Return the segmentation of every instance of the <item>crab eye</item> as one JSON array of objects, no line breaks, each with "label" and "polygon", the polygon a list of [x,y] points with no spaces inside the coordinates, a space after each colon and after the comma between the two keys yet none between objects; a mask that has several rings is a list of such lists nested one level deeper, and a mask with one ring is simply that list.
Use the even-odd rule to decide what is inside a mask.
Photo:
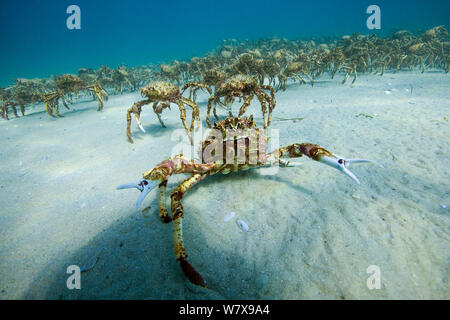
[{"label": "crab eye", "polygon": [[339,159],[338,162],[339,164],[343,164],[344,162],[344,160],[343,159]]},{"label": "crab eye", "polygon": [[148,182],[144,180],[142,183],[144,184],[142,185],[148,185]]}]

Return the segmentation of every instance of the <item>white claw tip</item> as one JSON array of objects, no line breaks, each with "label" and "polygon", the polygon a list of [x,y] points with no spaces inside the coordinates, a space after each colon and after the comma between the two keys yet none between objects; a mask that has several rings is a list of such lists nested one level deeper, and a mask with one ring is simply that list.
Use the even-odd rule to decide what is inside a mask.
[{"label": "white claw tip", "polygon": [[335,168],[342,172],[348,176],[357,183],[360,184],[360,182],[358,178],[348,169],[349,165],[353,163],[362,163],[373,162],[373,161],[365,159],[349,159],[347,160],[344,158],[337,156],[334,157],[324,156],[319,161],[330,166]]},{"label": "white claw tip", "polygon": [[142,125],[140,123],[139,126],[140,130],[144,133],[146,133],[146,132]]}]

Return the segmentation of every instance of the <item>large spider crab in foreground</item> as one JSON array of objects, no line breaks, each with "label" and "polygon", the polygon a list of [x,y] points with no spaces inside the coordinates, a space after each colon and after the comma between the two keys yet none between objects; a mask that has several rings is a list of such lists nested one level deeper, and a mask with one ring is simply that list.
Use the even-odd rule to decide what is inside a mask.
[{"label": "large spider crab in foreground", "polygon": [[[181,200],[185,193],[197,183],[209,175],[220,173],[227,174],[227,173],[279,164],[284,167],[292,167],[301,164],[296,162],[291,162],[281,158],[297,158],[304,155],[314,160],[325,164],[337,169],[347,175],[359,184],[359,179],[347,168],[351,163],[372,162],[365,159],[344,159],[317,145],[309,143],[298,143],[283,147],[267,154],[266,147],[268,139],[256,126],[252,118],[230,117],[214,125],[214,130],[202,143],[201,152],[202,164],[185,158],[181,155],[165,160],[152,169],[143,174],[143,179],[136,183],[129,183],[120,186],[116,189],[136,188],[141,192],[136,204],[138,208],[144,199],[154,188],[159,187],[159,216],[164,223],[174,221],[174,246],[176,259],[185,275],[193,284],[206,287],[204,280],[188,261],[183,242],[182,225],[184,212]],[[191,175],[171,193],[171,203],[172,219],[168,213],[165,203],[167,181],[172,174],[187,173]],[[218,133],[222,134],[218,140]]]},{"label": "large spider crab in foreground", "polygon": [[[196,119],[198,127],[200,123],[199,110],[197,104],[193,101],[182,96],[182,94],[188,87],[195,92],[204,85],[193,82],[188,83],[184,85],[181,92],[177,86],[171,83],[162,81],[154,81],[139,89],[142,95],[147,99],[136,102],[127,111],[127,136],[130,143],[134,142],[131,136],[131,114],[133,114],[140,129],[145,133],[145,130],[142,125],[140,120],[140,116],[143,106],[148,104],[153,103],[152,107],[162,127],[166,127],[162,120],[160,115],[164,109],[169,108],[171,103],[177,104],[180,110],[180,118],[192,145],[191,131],[194,129],[194,123]],[[186,121],[186,111],[185,104],[193,108],[191,126],[188,128]]]},{"label": "large spider crab in foreground", "polygon": [[[256,95],[261,105],[264,123],[264,130],[271,124],[272,112],[276,105],[274,88],[269,85],[259,85],[257,80],[247,75],[238,74],[220,83],[216,86],[214,95],[209,98],[208,103],[206,121],[209,127],[212,128],[210,121],[210,112],[213,108],[213,113],[216,119],[219,119],[216,113],[216,104],[226,106],[234,102],[236,98],[244,99],[244,103],[240,108],[238,116],[241,117],[246,111],[254,97]],[[270,96],[264,91],[265,90],[270,91]],[[224,101],[219,100],[223,97]],[[267,111],[269,116],[266,117]]]}]

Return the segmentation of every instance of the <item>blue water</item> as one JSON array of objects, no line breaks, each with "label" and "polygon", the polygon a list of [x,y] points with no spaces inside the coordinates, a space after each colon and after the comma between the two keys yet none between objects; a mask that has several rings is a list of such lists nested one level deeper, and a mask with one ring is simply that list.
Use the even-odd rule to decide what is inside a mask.
[{"label": "blue water", "polygon": [[[114,67],[120,64],[132,66],[187,58],[204,54],[220,45],[221,40],[229,38],[244,39],[255,39],[274,36],[290,38],[343,35],[356,32],[386,35],[400,29],[421,30],[443,24],[448,26],[450,21],[450,0],[422,0],[416,1],[396,0],[382,1],[378,0],[312,1],[291,0],[278,2],[265,0],[252,1],[234,0],[222,1],[200,0],[185,1],[121,0],[45,0],[1,0],[0,5],[0,86],[9,85],[15,77],[47,77],[52,74],[75,73],[81,67],[97,68],[104,64]],[[376,31],[366,29],[366,8],[373,3],[381,7],[382,30]],[[66,8],[74,3],[81,8],[81,30],[68,30],[66,26]]]}]

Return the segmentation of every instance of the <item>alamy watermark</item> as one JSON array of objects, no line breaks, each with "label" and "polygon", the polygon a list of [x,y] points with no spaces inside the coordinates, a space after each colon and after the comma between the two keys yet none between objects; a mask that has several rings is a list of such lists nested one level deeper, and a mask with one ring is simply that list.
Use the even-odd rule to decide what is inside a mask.
[{"label": "alamy watermark", "polygon": [[75,289],[80,290],[81,288],[81,270],[79,266],[75,265],[71,265],[67,267],[66,273],[71,275],[67,278],[66,285],[69,290],[71,290]]},{"label": "alamy watermark", "polygon": [[81,10],[79,6],[75,5],[71,5],[67,7],[66,12],[66,13],[70,15],[67,19],[66,21],[66,25],[69,30],[80,30],[81,28]]},{"label": "alamy watermark", "polygon": [[[278,153],[276,152],[279,148],[279,129],[268,129],[269,139],[261,130],[252,128],[240,129],[228,129],[224,131],[215,129],[211,129],[204,131],[202,125],[192,132],[193,138],[193,145],[190,144],[188,137],[183,129],[172,130],[171,141],[177,142],[172,149],[171,154],[171,158],[181,154],[183,157],[194,160],[197,163],[205,163],[228,164],[256,166],[260,168],[259,173],[263,175],[274,175],[278,173],[279,164]],[[209,140],[210,144],[204,145],[205,140]]]},{"label": "alamy watermark", "polygon": [[367,279],[366,284],[368,289],[370,290],[377,289],[381,289],[381,270],[379,266],[375,265],[371,265],[366,269],[367,274],[371,274]]},{"label": "alamy watermark", "polygon": [[381,10],[379,6],[375,5],[371,5],[367,8],[366,12],[367,14],[371,14],[368,18],[366,22],[366,25],[369,30],[377,29],[381,29]]}]

